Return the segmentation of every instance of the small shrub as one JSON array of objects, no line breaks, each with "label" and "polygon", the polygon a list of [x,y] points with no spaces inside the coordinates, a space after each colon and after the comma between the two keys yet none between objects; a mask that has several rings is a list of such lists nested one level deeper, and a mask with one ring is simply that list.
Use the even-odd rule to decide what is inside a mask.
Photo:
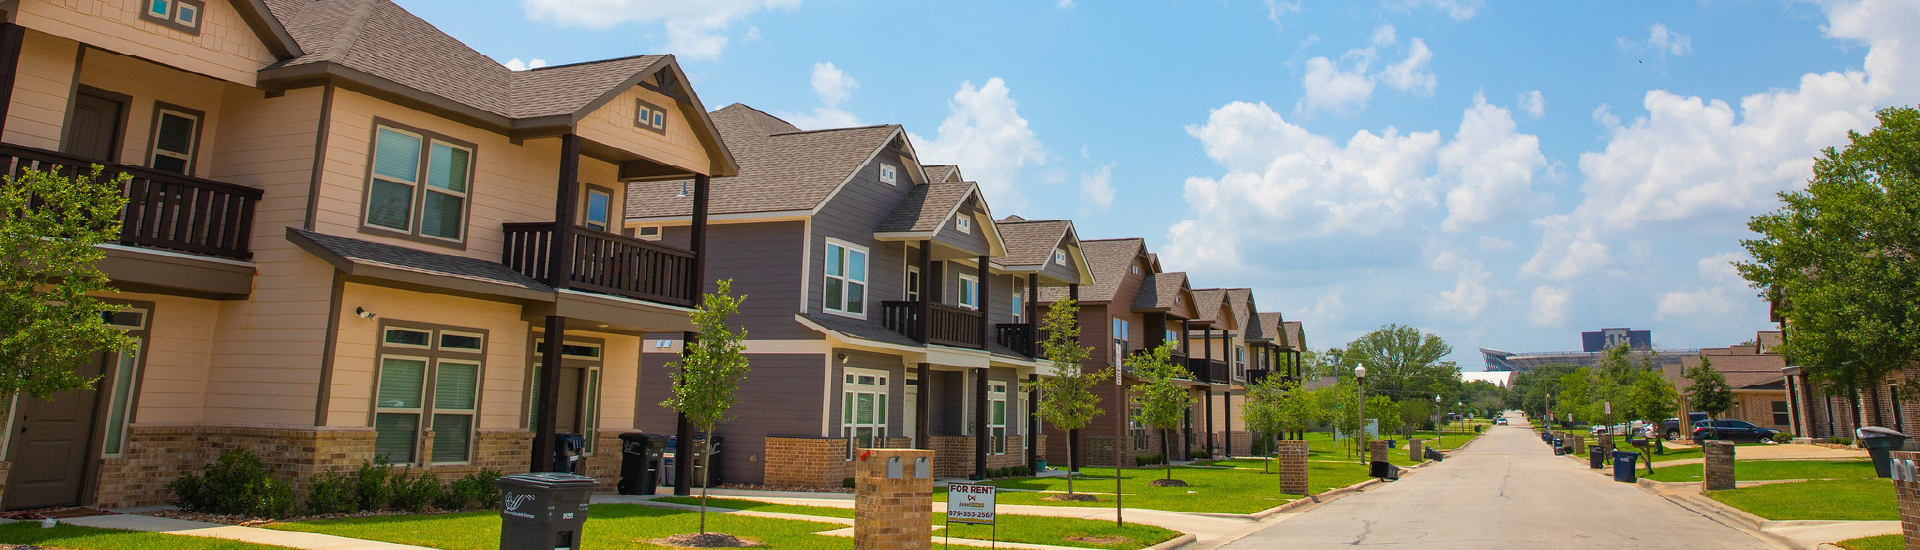
[{"label": "small shrub", "polygon": [[1146,456],[1135,456],[1136,466],[1144,466],[1161,464],[1165,461],[1165,457],[1161,455],[1150,455]]},{"label": "small shrub", "polygon": [[1021,465],[1008,468],[1008,477],[1029,477],[1034,474],[1029,466]]},{"label": "small shrub", "polygon": [[1829,438],[1829,443],[1837,445],[1852,445],[1854,441],[1850,438],[1845,436],[1834,436]]},{"label": "small shrub", "polygon": [[856,482],[854,477],[847,477],[842,480],[842,487],[851,489],[856,487]]},{"label": "small shrub", "polygon": [[307,512],[311,514],[325,515],[349,513],[357,510],[357,503],[354,492],[355,488],[355,481],[347,476],[337,472],[323,472],[309,477],[308,484]]},{"label": "small shrub", "polygon": [[291,513],[295,504],[290,486],[283,481],[273,479],[258,457],[242,447],[223,452],[213,465],[209,465],[204,475],[189,473],[168,484],[175,497],[175,504],[186,510],[211,513],[271,518],[285,517]]},{"label": "small shrub", "polygon": [[403,470],[400,474],[390,479],[393,508],[417,513],[425,511],[440,498],[443,489],[437,478],[429,472],[422,472],[416,477],[411,475],[411,470]]},{"label": "small shrub", "polygon": [[387,509],[393,497],[388,480],[391,475],[390,468],[382,457],[378,465],[364,460],[355,478],[354,497],[357,509],[361,511],[381,511]]},{"label": "small shrub", "polygon": [[449,484],[435,505],[440,508],[447,510],[491,509],[499,503],[500,499],[499,491],[493,482],[502,475],[493,470],[483,470],[459,478]]},{"label": "small shrub", "polygon": [[1212,457],[1209,451],[1202,450],[1198,451],[1194,451],[1190,453],[1191,458],[1195,460],[1210,459]]},{"label": "small shrub", "polygon": [[1794,434],[1783,432],[1779,432],[1772,435],[1772,440],[1776,443],[1784,444],[1791,443],[1794,438]]}]

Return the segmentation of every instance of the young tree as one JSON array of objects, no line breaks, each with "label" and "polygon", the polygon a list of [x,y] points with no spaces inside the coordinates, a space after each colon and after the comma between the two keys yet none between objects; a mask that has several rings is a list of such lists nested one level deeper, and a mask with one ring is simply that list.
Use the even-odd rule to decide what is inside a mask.
[{"label": "young tree", "polygon": [[[1083,372],[1083,365],[1090,355],[1092,348],[1080,345],[1080,327],[1077,319],[1078,307],[1073,299],[1062,299],[1051,304],[1042,320],[1042,330],[1047,336],[1041,343],[1045,354],[1053,364],[1051,377],[1040,379],[1035,385],[1042,394],[1038,413],[1042,419],[1058,428],[1069,432],[1085,428],[1101,411],[1099,407],[1100,398],[1091,389],[1113,375],[1111,368],[1090,372]],[[1067,474],[1069,500],[1076,498],[1073,486],[1075,472],[1070,467]],[[1073,455],[1073,439],[1067,436],[1067,455]]]},{"label": "young tree", "polygon": [[1162,432],[1162,447],[1166,473],[1165,479],[1152,482],[1153,486],[1187,486],[1184,482],[1172,478],[1172,456],[1170,452],[1170,432],[1178,426],[1197,401],[1188,389],[1177,383],[1187,374],[1186,369],[1170,362],[1170,343],[1165,343],[1148,353],[1133,356],[1127,361],[1139,383],[1132,401],[1139,407],[1138,421]]},{"label": "young tree", "polygon": [[1348,445],[1349,458],[1353,457],[1366,440],[1367,436],[1364,431],[1365,423],[1362,414],[1358,392],[1359,388],[1351,379],[1340,383],[1315,390],[1320,402],[1330,411],[1330,421]]},{"label": "young tree", "polygon": [[1711,360],[1703,355],[1700,365],[1687,369],[1682,375],[1691,381],[1691,385],[1688,389],[1688,401],[1693,409],[1708,413],[1709,425],[1713,437],[1717,437],[1717,418],[1732,407],[1733,401],[1732,391],[1723,375],[1711,367]]},{"label": "young tree", "polygon": [[118,239],[121,229],[120,214],[127,201],[120,191],[129,176],[106,178],[98,165],[90,172],[68,177],[27,168],[20,176],[8,177],[0,195],[0,310],[0,401],[9,401],[14,394],[23,391],[35,398],[50,399],[57,392],[91,387],[96,380],[73,374],[93,353],[127,351],[134,343],[130,337],[106,324],[101,313],[117,309],[92,297],[92,293],[111,292],[106,275],[96,267],[105,254],[96,245]]},{"label": "young tree", "polygon": [[1403,427],[1401,419],[1401,409],[1397,402],[1385,395],[1368,395],[1364,409],[1366,417],[1377,421],[1377,428],[1381,434],[1392,434],[1400,432]]},{"label": "young tree", "polygon": [[1416,427],[1421,426],[1433,417],[1435,410],[1434,404],[1430,401],[1425,399],[1406,399],[1397,403],[1398,419],[1401,433],[1410,438]]},{"label": "young tree", "polygon": [[1249,384],[1246,388],[1246,398],[1241,410],[1245,424],[1248,429],[1271,440],[1277,439],[1278,435],[1289,429],[1287,393],[1292,386],[1279,376],[1267,376],[1257,383]]},{"label": "young tree", "polygon": [[[739,401],[735,391],[750,369],[744,350],[745,328],[735,330],[727,324],[729,317],[738,311],[747,296],[731,296],[731,279],[719,281],[716,291],[703,295],[701,305],[692,312],[692,320],[696,337],[686,342],[686,351],[680,360],[665,365],[672,370],[671,397],[660,405],[685,415],[690,425],[710,435],[719,424],[732,419],[727,411]],[[707,535],[706,516],[707,483],[701,483],[700,535]],[[701,471],[711,471],[710,452],[704,450],[698,454]],[[693,449],[694,442],[679,442],[683,449]]]},{"label": "young tree", "polygon": [[[1627,394],[1626,411],[1629,418],[1642,421],[1648,425],[1657,429],[1665,419],[1674,416],[1679,395],[1673,384],[1656,370],[1642,370],[1637,373]],[[1648,439],[1652,440],[1655,448],[1663,448],[1664,439],[1657,433],[1653,433]],[[1649,474],[1653,473],[1653,462],[1649,456],[1646,461]]]},{"label": "young tree", "polygon": [[[1881,385],[1887,376],[1920,361],[1920,277],[1916,246],[1920,237],[1920,169],[1920,111],[1911,106],[1886,108],[1878,113],[1879,126],[1864,135],[1851,131],[1845,150],[1827,149],[1817,158],[1807,188],[1779,193],[1783,205],[1776,211],[1752,217],[1747,226],[1761,237],[1741,242],[1753,260],[1734,263],[1743,277],[1779,307],[1787,334],[1780,353],[1814,379],[1849,395]],[[1875,418],[1857,420],[1885,425],[1878,391],[1871,391]]]}]

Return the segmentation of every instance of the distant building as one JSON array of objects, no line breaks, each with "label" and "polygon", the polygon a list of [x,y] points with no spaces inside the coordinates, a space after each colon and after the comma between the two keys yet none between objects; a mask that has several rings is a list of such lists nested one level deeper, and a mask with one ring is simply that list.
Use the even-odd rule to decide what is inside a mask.
[{"label": "distant building", "polygon": [[1653,348],[1650,330],[1634,330],[1627,328],[1609,328],[1596,331],[1581,332],[1582,351],[1514,353],[1490,348],[1480,348],[1487,372],[1499,372],[1503,371],[1524,372],[1540,366],[1551,364],[1567,364],[1577,366],[1592,366],[1597,364],[1605,350],[1623,344],[1633,351],[1637,362],[1640,355],[1652,354],[1656,364],[1662,366],[1679,365],[1681,355],[1694,355],[1697,350],[1657,350]]},{"label": "distant building", "polygon": [[1582,332],[1583,352],[1601,352],[1625,343],[1634,351],[1648,351],[1652,350],[1651,330],[1632,330],[1628,328],[1610,328],[1597,331]]}]

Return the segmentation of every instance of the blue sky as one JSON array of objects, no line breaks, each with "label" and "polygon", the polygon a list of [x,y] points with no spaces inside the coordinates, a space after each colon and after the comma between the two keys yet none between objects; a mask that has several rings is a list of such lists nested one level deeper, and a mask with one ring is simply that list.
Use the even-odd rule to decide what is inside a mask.
[{"label": "blue sky", "polygon": [[1740,255],[1746,217],[1775,208],[1774,192],[1803,185],[1819,148],[1844,143],[1846,131],[1871,129],[1873,110],[1920,100],[1920,5],[1910,1],[1484,2],[1469,0],[1394,0],[1383,2],[1178,1],[880,2],[848,0],[399,0],[402,5],[503,63],[557,64],[644,53],[676,53],[710,109],[741,101],[809,128],[885,123],[905,124],[926,163],[956,163],[985,189],[997,215],[1074,219],[1084,238],[1145,237],[1169,270],[1188,270],[1196,286],[1253,286],[1261,307],[1306,323],[1311,347],[1337,346],[1387,322],[1416,326],[1447,338],[1465,371],[1479,369],[1478,347],[1531,351],[1578,349],[1578,331],[1625,326],[1654,330],[1656,345],[1677,348],[1729,345],[1769,327],[1765,307],[1727,266]]}]

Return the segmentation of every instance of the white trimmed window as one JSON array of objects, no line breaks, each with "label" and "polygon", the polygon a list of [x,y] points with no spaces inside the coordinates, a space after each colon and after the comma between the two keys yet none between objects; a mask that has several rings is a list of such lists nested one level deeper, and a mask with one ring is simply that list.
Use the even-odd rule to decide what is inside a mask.
[{"label": "white trimmed window", "polygon": [[[109,400],[106,433],[102,451],[105,456],[116,457],[121,455],[126,444],[126,429],[133,411],[133,397],[137,392],[140,379],[141,354],[146,337],[147,309],[129,308],[117,311],[102,312],[102,319],[111,327],[127,332],[136,339],[135,345],[127,351],[114,354],[115,365],[105,397]],[[107,385],[109,380],[101,380],[101,385]]]},{"label": "white trimmed window", "polygon": [[865,297],[867,286],[867,249],[829,238],[826,247],[825,286],[823,307],[827,312],[865,319]]},{"label": "white trimmed window", "polygon": [[[376,431],[375,454],[395,464],[430,463],[464,463],[470,460],[486,337],[482,331],[390,325],[383,329],[379,352],[375,410],[373,426]],[[422,457],[421,448],[427,431],[432,431],[432,455]]]},{"label": "white trimmed window", "polygon": [[1243,345],[1235,348],[1235,366],[1234,375],[1235,379],[1244,379],[1246,372],[1246,349]]},{"label": "white trimmed window", "polygon": [[1007,449],[1008,386],[1005,382],[990,382],[989,397],[988,434],[990,438],[992,454],[1005,454]]},{"label": "white trimmed window", "polygon": [[904,293],[906,301],[920,301],[921,273],[918,267],[908,267],[906,271],[905,284],[905,291]]},{"label": "white trimmed window", "polygon": [[1164,332],[1163,341],[1167,343],[1170,349],[1177,351],[1180,349],[1178,331],[1171,329],[1166,329]]},{"label": "white trimmed window", "polygon": [[1056,249],[1053,254],[1053,262],[1057,265],[1063,266],[1067,265],[1067,252],[1061,249]]},{"label": "white trimmed window", "polygon": [[605,232],[611,227],[612,207],[612,193],[607,189],[595,187],[589,187],[585,194],[584,199],[583,225],[590,229]]},{"label": "white trimmed window", "polygon": [[365,225],[438,240],[459,241],[463,240],[472,165],[473,148],[400,128],[380,126],[376,129],[371,162],[371,176],[365,213]]},{"label": "white trimmed window", "polygon": [[972,219],[968,216],[963,214],[956,217],[955,225],[957,230],[962,233],[971,233]]},{"label": "white trimmed window", "polygon": [[198,135],[200,115],[160,106],[156,115],[156,125],[153,138],[152,154],[148,165],[154,169],[184,175],[190,173]]},{"label": "white trimmed window", "polygon": [[857,449],[884,447],[887,439],[887,418],[890,387],[887,373],[882,371],[849,368],[844,370],[841,424],[843,437],[848,439],[847,457],[851,460]]},{"label": "white trimmed window", "polygon": [[1129,408],[1129,429],[1133,450],[1138,451],[1146,451],[1149,447],[1149,434],[1147,425],[1142,420],[1142,408]]},{"label": "white trimmed window", "polygon": [[979,279],[974,276],[962,274],[958,276],[959,280],[957,304],[962,307],[973,309],[980,309],[979,296]]},{"label": "white trimmed window", "polygon": [[1017,323],[1023,321],[1025,295],[1026,295],[1025,284],[1024,280],[1016,277],[1012,281],[1011,304],[1011,321]]},{"label": "white trimmed window", "polygon": [[662,239],[661,227],[657,226],[641,226],[636,231],[637,237],[643,240],[658,241]]},{"label": "white trimmed window", "polygon": [[896,184],[898,179],[898,168],[889,164],[881,164],[879,170],[879,178],[883,183],[892,184]]}]

